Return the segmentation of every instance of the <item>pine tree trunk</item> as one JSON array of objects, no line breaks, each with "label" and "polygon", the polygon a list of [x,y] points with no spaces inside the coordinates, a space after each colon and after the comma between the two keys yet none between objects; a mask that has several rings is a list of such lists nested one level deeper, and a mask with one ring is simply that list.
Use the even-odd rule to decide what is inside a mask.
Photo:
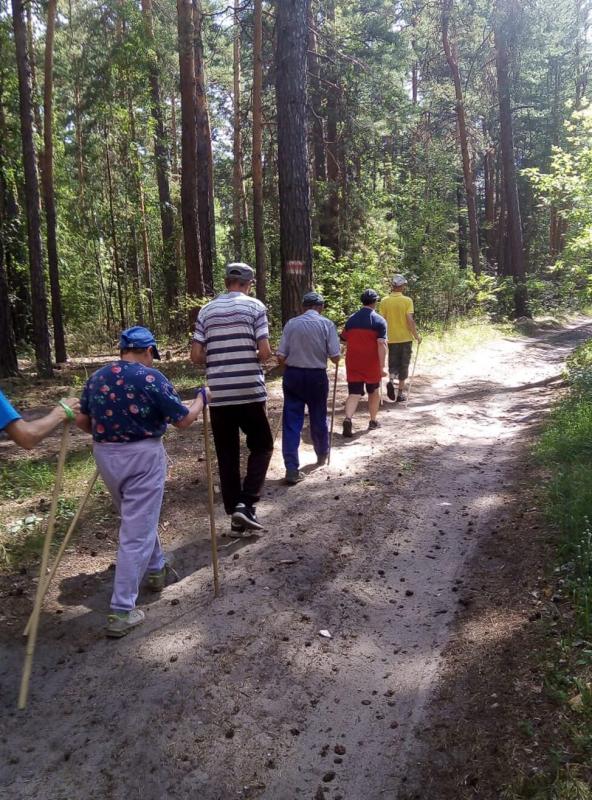
[{"label": "pine tree trunk", "polygon": [[[4,161],[2,149],[4,140],[0,139],[0,341],[2,345],[0,349],[0,378],[18,375],[18,365],[9,289],[6,267],[6,260],[5,242],[9,241],[5,235],[8,219],[5,199],[7,192],[4,169]],[[1,99],[1,86],[0,88],[0,103]]]},{"label": "pine tree trunk", "polygon": [[495,172],[494,151],[493,147],[488,147],[484,155],[484,185],[485,207],[486,237],[487,248],[486,255],[488,264],[493,263],[495,250]]},{"label": "pine tree trunk", "polygon": [[320,71],[318,55],[318,48],[316,26],[316,22],[309,8],[309,35],[308,58],[309,84],[313,154],[313,175],[315,182],[324,182],[326,178],[326,158],[322,111],[322,96],[320,84]]},{"label": "pine tree trunk", "polygon": [[239,0],[234,0],[234,28],[233,61],[233,239],[234,259],[240,261],[242,257],[242,249],[243,227],[246,223],[247,217],[243,173],[243,153],[241,123],[241,69],[240,65],[241,53],[240,19],[239,14]]},{"label": "pine tree trunk", "polygon": [[152,275],[149,241],[148,230],[145,207],[145,201],[143,188],[140,182],[139,187],[140,206],[142,225],[142,237],[144,270],[144,283],[146,290],[148,305],[149,324],[153,328],[155,324],[155,320],[153,296]]},{"label": "pine tree trunk", "polygon": [[312,248],[309,205],[309,180],[306,129],[307,31],[307,0],[277,0],[276,96],[278,141],[278,168],[282,294],[282,318],[284,323],[300,312],[302,294],[312,287]]},{"label": "pine tree trunk", "polygon": [[[109,207],[109,211],[113,256],[113,272],[115,279],[120,316],[120,323],[122,330],[127,327],[123,289],[122,288],[122,269],[115,221],[112,174],[109,147],[108,143],[105,144],[105,153],[107,177],[107,183]],[[107,139],[107,133],[104,138]]]},{"label": "pine tree trunk", "polygon": [[510,22],[508,10],[503,2],[498,2],[498,16],[494,32],[496,56],[496,65],[500,118],[500,134],[509,244],[510,258],[515,287],[515,312],[517,317],[528,315],[527,294],[525,278],[524,252],[522,226],[515,163],[509,73],[507,32]]},{"label": "pine tree trunk", "polygon": [[24,17],[22,0],[12,0],[13,19],[19,90],[20,114],[26,205],[32,309],[33,339],[38,373],[44,377],[52,377],[52,370],[46,295],[44,279],[40,227],[39,190],[33,133],[31,74],[27,49],[27,35]]},{"label": "pine tree trunk", "polygon": [[60,283],[56,225],[56,214],[53,175],[53,51],[57,0],[49,0],[47,10],[47,19],[44,68],[45,72],[43,128],[44,145],[41,174],[43,190],[46,220],[47,252],[51,294],[51,304],[56,361],[61,364],[67,360]]},{"label": "pine tree trunk", "polygon": [[256,271],[256,291],[258,299],[265,304],[266,300],[266,262],[264,232],[263,184],[262,167],[262,19],[262,0],[254,0],[253,72],[252,151],[253,216]]},{"label": "pine tree trunk", "polygon": [[449,26],[453,0],[444,0],[442,9],[441,22],[443,46],[451,74],[455,90],[458,137],[462,160],[464,185],[467,206],[471,259],[474,272],[479,275],[481,269],[475,187],[473,175],[473,171],[469,149],[463,93],[457,56],[449,37]]},{"label": "pine tree trunk", "polygon": [[[165,284],[165,296],[167,313],[171,312],[178,304],[178,283],[180,267],[177,253],[174,214],[170,191],[168,146],[162,109],[158,60],[155,53],[149,65],[148,76],[150,90],[151,112],[154,123],[154,145],[156,180],[157,180],[163,249],[163,264]],[[141,0],[142,13],[148,42],[155,46],[152,5],[152,0]],[[150,297],[150,314],[153,318],[152,296]]]},{"label": "pine tree trunk", "polygon": [[215,260],[215,220],[213,174],[213,161],[210,124],[207,97],[202,29],[203,23],[203,13],[201,0],[193,0],[193,13],[195,34],[194,51],[196,90],[197,166],[197,194],[200,241],[203,265],[204,284],[207,293],[213,294],[213,267]]},{"label": "pine tree trunk", "polygon": [[[326,129],[327,133],[326,150],[327,190],[327,198],[323,208],[322,216],[319,227],[320,243],[332,250],[335,258],[340,258],[340,206],[339,189],[340,173],[338,131],[339,97],[338,74],[336,68],[328,68],[326,75],[327,83],[327,94],[326,98],[327,118]],[[329,0],[327,7],[328,37],[330,42],[328,55],[330,64],[334,64],[336,60],[336,54],[335,39],[336,35],[335,24],[335,0]]]},{"label": "pine tree trunk", "polygon": [[[189,295],[195,297],[203,297],[205,293],[200,245],[197,200],[196,128],[194,42],[194,34],[192,0],[177,0],[179,52],[181,102],[181,204],[186,271],[186,288]],[[190,315],[190,324],[195,320],[196,309]]]}]

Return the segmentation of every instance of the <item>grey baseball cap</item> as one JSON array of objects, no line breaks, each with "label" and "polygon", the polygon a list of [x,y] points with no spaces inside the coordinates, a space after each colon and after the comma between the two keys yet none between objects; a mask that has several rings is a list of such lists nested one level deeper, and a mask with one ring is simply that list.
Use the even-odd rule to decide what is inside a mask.
[{"label": "grey baseball cap", "polygon": [[228,263],[226,267],[226,277],[239,279],[245,281],[254,279],[255,274],[253,269],[245,263],[239,262]]},{"label": "grey baseball cap", "polygon": [[311,307],[318,306],[326,304],[325,303],[324,297],[320,294],[311,290],[310,292],[305,293],[302,299],[302,305],[305,307]]},{"label": "grey baseball cap", "polygon": [[399,287],[407,284],[408,282],[406,278],[401,274],[395,274],[392,278],[392,285],[395,286]]}]

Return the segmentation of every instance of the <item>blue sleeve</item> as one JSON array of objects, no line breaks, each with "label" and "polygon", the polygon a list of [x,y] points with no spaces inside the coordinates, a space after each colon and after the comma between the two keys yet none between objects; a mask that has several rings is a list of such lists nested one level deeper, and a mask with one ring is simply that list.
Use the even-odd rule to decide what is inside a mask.
[{"label": "blue sleeve", "polygon": [[80,409],[81,413],[90,416],[89,393],[89,382],[87,381],[82,391],[80,399]]},{"label": "blue sleeve", "polygon": [[157,380],[152,384],[151,391],[151,396],[156,402],[161,413],[167,423],[175,423],[180,421],[189,413],[189,409],[184,405],[174,387],[162,373],[155,371],[158,376]]},{"label": "blue sleeve", "polygon": [[383,317],[378,314],[374,314],[373,318],[374,328],[376,330],[378,339],[387,339],[387,325],[386,321]]},{"label": "blue sleeve", "polygon": [[21,415],[14,408],[7,399],[4,394],[0,390],[0,431],[5,429],[11,422],[21,419]]}]

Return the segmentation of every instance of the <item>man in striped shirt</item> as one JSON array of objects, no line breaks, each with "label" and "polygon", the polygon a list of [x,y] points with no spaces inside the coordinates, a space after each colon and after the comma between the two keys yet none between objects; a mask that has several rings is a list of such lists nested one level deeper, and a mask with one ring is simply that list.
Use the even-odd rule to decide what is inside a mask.
[{"label": "man in striped shirt", "polygon": [[[267,395],[261,363],[271,356],[267,316],[265,306],[258,300],[249,296],[255,273],[250,266],[240,263],[227,264],[225,283],[227,292],[221,294],[201,309],[196,321],[191,351],[191,359],[194,364],[205,364],[208,384],[211,392],[210,407],[211,421],[219,468],[222,496],[226,512],[231,516],[231,537],[249,536],[263,527],[258,520],[255,510],[273,452],[273,440],[265,410]],[[245,434],[249,454],[245,478],[241,485],[240,464],[240,430]]]}]

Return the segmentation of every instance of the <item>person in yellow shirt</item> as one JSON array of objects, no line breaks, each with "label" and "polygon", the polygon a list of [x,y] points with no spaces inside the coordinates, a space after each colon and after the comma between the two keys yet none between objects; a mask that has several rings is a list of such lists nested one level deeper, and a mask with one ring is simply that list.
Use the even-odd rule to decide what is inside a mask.
[{"label": "person in yellow shirt", "polygon": [[[387,395],[391,401],[404,402],[407,398],[405,391],[405,384],[408,374],[412,351],[412,341],[421,342],[421,337],[418,332],[413,315],[414,309],[412,299],[404,295],[407,284],[406,278],[400,274],[393,275],[391,294],[383,299],[380,304],[379,314],[387,320],[387,335],[389,355],[389,380],[387,384]],[[398,379],[398,394],[393,382]]]}]

